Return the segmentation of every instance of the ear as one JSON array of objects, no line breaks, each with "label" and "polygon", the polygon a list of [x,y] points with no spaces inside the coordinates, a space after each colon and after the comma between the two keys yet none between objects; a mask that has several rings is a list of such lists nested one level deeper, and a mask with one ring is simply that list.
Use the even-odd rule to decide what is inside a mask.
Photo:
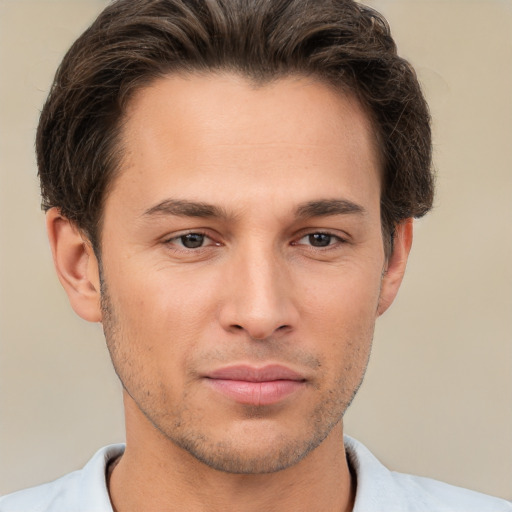
[{"label": "ear", "polygon": [[84,238],[75,225],[66,218],[62,216],[57,208],[51,208],[46,215],[46,225],[54,263],[58,277],[67,294],[73,310],[82,318],[91,322],[101,322],[99,265],[90,242]]},{"label": "ear", "polygon": [[397,294],[404,275],[408,258],[412,244],[413,236],[413,219],[410,218],[403,221],[396,226],[394,235],[393,250],[386,264],[381,284],[381,289],[378,308],[377,312],[378,316],[382,315],[391,305]]}]

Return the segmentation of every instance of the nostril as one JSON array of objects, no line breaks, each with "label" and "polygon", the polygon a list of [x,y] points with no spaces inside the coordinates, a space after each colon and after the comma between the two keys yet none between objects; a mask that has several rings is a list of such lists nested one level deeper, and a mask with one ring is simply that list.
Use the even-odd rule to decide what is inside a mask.
[{"label": "nostril", "polygon": [[[286,324],[284,324],[276,328],[274,332],[278,332],[279,331],[281,332],[286,330],[290,328],[290,326]],[[238,324],[232,324],[232,328],[236,330],[244,330],[246,329],[242,326]],[[257,336],[253,339],[263,339],[267,337],[266,335],[264,336]]]}]

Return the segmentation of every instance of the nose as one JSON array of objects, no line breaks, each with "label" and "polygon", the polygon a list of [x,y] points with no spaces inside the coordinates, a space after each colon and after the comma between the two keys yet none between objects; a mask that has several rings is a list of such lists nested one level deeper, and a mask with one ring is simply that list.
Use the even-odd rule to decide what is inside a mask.
[{"label": "nose", "polygon": [[256,250],[242,251],[230,261],[223,295],[225,299],[220,309],[220,321],[223,328],[230,332],[243,332],[250,338],[256,340],[264,340],[290,331],[295,328],[299,315],[293,298],[294,290],[294,284],[285,261],[273,252],[270,248],[264,249],[260,247]]}]

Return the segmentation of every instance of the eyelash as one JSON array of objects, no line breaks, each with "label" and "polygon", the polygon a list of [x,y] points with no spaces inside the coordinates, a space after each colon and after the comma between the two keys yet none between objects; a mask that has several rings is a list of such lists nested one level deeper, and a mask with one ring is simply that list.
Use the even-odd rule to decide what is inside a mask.
[{"label": "eyelash", "polygon": [[322,251],[331,250],[337,248],[341,245],[347,243],[346,239],[340,236],[327,231],[315,231],[306,233],[299,238],[296,242],[292,242],[292,245],[299,245],[299,242],[304,239],[316,235],[320,235],[328,237],[331,239],[329,242],[335,242],[329,244],[325,246],[315,246],[311,244],[305,245],[307,247],[312,250],[324,250]]},{"label": "eyelash", "polygon": [[[198,252],[202,249],[212,246],[220,246],[221,244],[213,240],[213,238],[203,231],[199,230],[192,230],[172,237],[168,239],[164,240],[164,244],[170,246],[174,250],[178,252],[188,252],[186,253],[194,252]],[[206,246],[202,245],[196,248],[188,248],[181,245],[173,245],[188,235],[198,235],[203,237],[214,242]]]},{"label": "eyelash", "polygon": [[[176,252],[197,253],[210,247],[215,246],[221,246],[222,244],[216,241],[204,231],[198,230],[192,230],[172,237],[168,239],[164,240],[164,244],[170,247]],[[292,246],[302,245],[308,248],[308,250],[323,251],[331,250],[339,247],[340,245],[348,243],[348,240],[340,236],[327,231],[312,231],[303,234],[298,238],[291,242]],[[197,235],[204,237],[203,244],[206,239],[212,241],[207,245],[201,245],[195,248],[185,247],[184,248],[182,239],[189,235]],[[315,235],[320,235],[330,237],[329,244],[324,246],[315,246],[311,244],[301,244],[300,241],[308,237],[314,236]]]}]

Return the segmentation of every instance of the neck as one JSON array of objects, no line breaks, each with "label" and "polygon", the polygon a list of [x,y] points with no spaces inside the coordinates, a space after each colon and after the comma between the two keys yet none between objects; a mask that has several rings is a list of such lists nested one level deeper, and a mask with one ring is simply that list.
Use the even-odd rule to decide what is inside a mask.
[{"label": "neck", "polygon": [[131,510],[146,511],[176,512],[186,510],[190,512],[254,512],[264,510],[268,512],[306,510],[313,512],[350,512],[353,507],[355,492],[355,478],[351,477],[343,443],[342,424],[338,424],[321,444],[298,463],[284,470],[265,474],[233,474],[212,469],[167,439],[151,425],[147,428],[152,431],[150,435],[140,429],[132,429],[130,419],[127,414],[127,443],[125,453],[112,470],[109,480],[109,490],[114,512],[127,512]]}]

